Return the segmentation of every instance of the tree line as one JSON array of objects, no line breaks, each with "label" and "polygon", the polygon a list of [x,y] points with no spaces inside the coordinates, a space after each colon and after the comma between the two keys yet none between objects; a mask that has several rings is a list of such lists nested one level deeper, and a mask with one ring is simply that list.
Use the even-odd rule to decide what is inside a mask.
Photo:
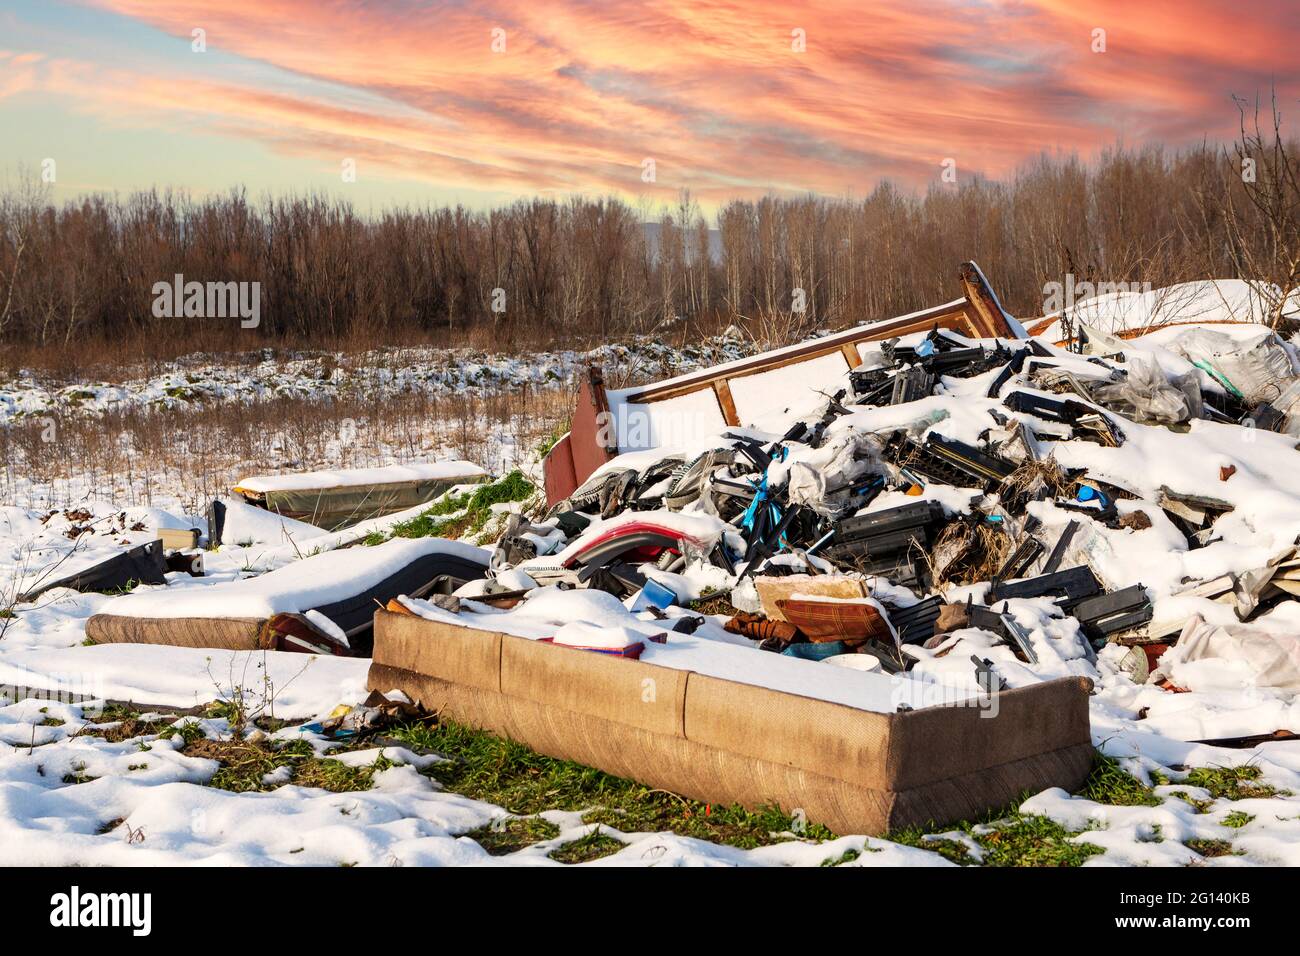
[{"label": "tree line", "polygon": [[[789,339],[815,326],[833,327],[905,313],[957,297],[956,268],[962,260],[978,260],[1008,309],[1021,317],[1041,315],[1045,285],[1070,274],[1076,281],[1169,283],[1213,277],[1255,278],[1288,289],[1300,284],[1300,197],[1292,143],[1284,139],[1275,109],[1271,123],[1243,106],[1240,141],[1172,150],[1157,145],[1104,150],[1092,163],[1068,156],[1040,156],[1003,181],[971,176],[910,192],[884,181],[863,198],[777,195],[726,202],[709,218],[690,195],[656,211],[613,198],[532,199],[485,211],[457,207],[397,208],[366,217],[343,198],[320,195],[249,198],[244,190],[205,199],[157,189],[123,196],[94,195],[57,205],[31,176],[0,191],[0,343],[57,350],[97,343],[136,342],[141,350],[425,341],[449,344],[574,346],[631,334],[693,334],[735,322],[766,341]],[[188,282],[257,282],[262,300],[257,329],[241,329],[238,320],[155,316],[156,287],[181,275]]]}]

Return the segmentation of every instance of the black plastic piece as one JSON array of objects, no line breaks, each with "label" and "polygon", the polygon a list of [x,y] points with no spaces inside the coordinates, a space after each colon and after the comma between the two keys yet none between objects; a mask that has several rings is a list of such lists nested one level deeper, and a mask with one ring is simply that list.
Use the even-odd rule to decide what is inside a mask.
[{"label": "black plastic piece", "polygon": [[1009,639],[1010,635],[1006,628],[1003,613],[990,608],[970,603],[968,607],[968,626],[997,634],[1005,639]]},{"label": "black plastic piece", "polygon": [[897,374],[893,380],[893,388],[889,404],[896,405],[913,402],[931,395],[936,380],[934,376],[923,367],[915,365]]},{"label": "black plastic piece", "polygon": [[862,370],[854,370],[850,372],[850,383],[858,404],[882,405],[889,403],[894,386],[894,372],[887,368],[873,368]]},{"label": "black plastic piece", "polygon": [[1023,348],[1012,355],[1010,360],[991,384],[985,396],[992,399],[997,398],[1001,389],[1014,375],[1018,374],[1023,370],[1025,362],[1030,354],[1029,348]]},{"label": "black plastic piece", "polygon": [[977,682],[984,691],[990,694],[1004,690],[1007,685],[1005,680],[993,670],[993,662],[987,659],[982,659],[976,655],[971,655],[971,661],[975,664]]},{"label": "black plastic piece", "polygon": [[1015,464],[1004,459],[986,453],[966,443],[932,434],[924,444],[919,444],[902,432],[898,432],[887,442],[886,451],[895,462],[905,462],[908,470],[934,481],[959,487],[978,487],[983,489],[1000,483],[1015,470]]},{"label": "black plastic piece", "polygon": [[1272,432],[1280,432],[1289,417],[1267,402],[1255,407],[1243,421],[1250,422],[1252,427]]},{"label": "black plastic piece", "polygon": [[30,602],[52,588],[64,587],[83,592],[105,592],[123,589],[135,584],[165,584],[166,562],[162,541],[158,539],[116,554],[90,567],[51,581],[44,582],[19,597],[20,602]]},{"label": "black plastic piece", "polygon": [[1000,482],[1010,475],[1016,468],[1015,464],[999,457],[985,453],[974,447],[965,443],[931,433],[926,442],[926,448],[945,461],[977,478],[981,478],[989,482]]},{"label": "black plastic piece", "polygon": [[1040,576],[1022,581],[994,586],[989,589],[989,600],[996,601],[1017,598],[1033,598],[1045,596],[1058,597],[1063,607],[1069,608],[1083,600],[1101,593],[1101,587],[1091,569],[1083,564],[1066,570]]},{"label": "black plastic piece", "polygon": [[207,509],[208,539],[208,549],[214,550],[221,545],[226,515],[226,505],[218,499],[213,499]]},{"label": "black plastic piece", "polygon": [[1147,623],[1153,617],[1153,608],[1147,597],[1145,586],[1138,584],[1117,591],[1081,600],[1074,605],[1070,612],[1079,620],[1086,637],[1094,641],[1103,640],[1110,635]]},{"label": "black plastic piece", "polygon": [[[872,549],[876,554],[888,550],[905,550],[908,546],[908,538],[925,542],[938,525],[945,523],[946,519],[943,507],[938,502],[924,501],[891,508],[868,514],[843,519],[838,526],[837,543],[867,539],[878,539],[881,543],[880,548]],[[887,546],[886,541],[893,543]]]},{"label": "black plastic piece", "polygon": [[1078,521],[1071,519],[1062,531],[1042,568],[1042,573],[1049,574],[1057,571],[1073,537],[1080,525]]},{"label": "black plastic piece", "polygon": [[889,609],[888,617],[898,635],[899,644],[906,645],[923,643],[933,636],[940,610],[944,602],[937,596],[932,596],[908,608]]},{"label": "black plastic piece", "polygon": [[1003,405],[1012,410],[1050,421],[1066,424],[1081,430],[1098,427],[1086,419],[1094,418],[1102,431],[1114,446],[1122,445],[1123,435],[1109,415],[1074,399],[1059,399],[1015,390],[1003,400]]},{"label": "black plastic piece", "polygon": [[645,585],[646,577],[634,567],[622,561],[616,561],[607,565],[591,564],[583,565],[578,574],[579,583],[586,583],[590,589],[605,591],[621,598],[629,596]]},{"label": "black plastic piece", "polygon": [[1032,563],[1044,549],[1044,544],[1031,537],[1026,537],[1011,555],[1007,559],[995,575],[992,582],[994,586],[999,585],[1003,580],[1020,578]]},{"label": "black plastic piece", "polygon": [[556,514],[557,525],[567,538],[573,538],[579,535],[591,522],[591,518],[577,511],[561,511]]}]

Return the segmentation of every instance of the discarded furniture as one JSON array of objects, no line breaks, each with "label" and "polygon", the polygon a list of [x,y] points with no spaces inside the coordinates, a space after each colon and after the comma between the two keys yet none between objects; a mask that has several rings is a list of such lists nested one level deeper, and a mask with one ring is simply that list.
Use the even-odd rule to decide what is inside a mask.
[{"label": "discarded furniture", "polygon": [[97,643],[137,643],[241,650],[266,649],[351,654],[364,649],[369,640],[374,608],[402,594],[417,596],[441,589],[448,593],[463,582],[485,577],[490,554],[487,550],[456,542],[428,539],[396,539],[377,546],[343,549],[312,556],[258,577],[222,583],[129,594],[112,601],[87,621],[86,635]]},{"label": "discarded furniture", "polygon": [[240,480],[232,491],[249,503],[330,531],[350,526],[361,521],[402,511],[433,500],[455,485],[484,482],[489,476],[479,466],[467,461],[450,460],[429,463],[268,476],[254,476]]},{"label": "discarded furniture", "polygon": [[[443,717],[503,736],[546,754],[711,803],[796,809],[839,833],[880,834],[895,828],[976,817],[1027,791],[1078,787],[1088,775],[1093,755],[1087,701],[1089,682],[1075,677],[997,693],[994,707],[932,706],[892,713],[879,713],[689,671],[559,647],[539,641],[388,611],[376,613],[374,655],[367,686],[382,693],[396,689]],[[861,680],[892,681],[885,675],[861,673]]]},{"label": "discarded furniture", "polygon": [[849,600],[860,599],[869,596],[869,591],[862,579],[841,574],[822,574],[814,575],[800,573],[782,576],[772,576],[764,575],[755,577],[754,582],[764,615],[771,620],[786,621],[778,602],[798,595]]}]

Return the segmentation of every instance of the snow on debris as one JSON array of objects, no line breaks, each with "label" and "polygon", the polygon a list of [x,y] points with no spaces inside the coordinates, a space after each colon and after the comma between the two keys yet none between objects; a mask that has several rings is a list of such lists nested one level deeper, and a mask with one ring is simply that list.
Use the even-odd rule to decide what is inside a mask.
[{"label": "snow on debris", "polygon": [[[1121,806],[1052,789],[1029,797],[1018,812],[1046,816],[1098,851],[1086,865],[1271,865],[1300,863],[1300,742],[1275,733],[1300,730],[1299,470],[1294,467],[1299,410],[1280,401],[1300,371],[1294,348],[1263,327],[1249,288],[1220,282],[1090,299],[1075,317],[1104,332],[1141,329],[1174,313],[1230,339],[1207,352],[1196,325],[1171,326],[1085,356],[1052,346],[1060,326],[1045,329],[1027,365],[989,391],[1023,341],[940,341],[920,334],[865,350],[863,368],[891,377],[937,352],[980,347],[995,359],[973,374],[949,367],[913,402],[862,401],[872,376],[782,373],[779,390],[751,380],[763,416],[739,429],[698,417],[683,426],[671,416],[705,410],[688,402],[652,409],[660,417],[642,448],[611,460],[568,505],[589,524],[563,532],[559,514],[516,520],[493,561],[499,580],[530,592],[513,611],[489,608],[481,581],[450,601],[403,599],[415,614],[462,623],[476,613],[495,630],[610,650],[644,641],[643,659],[882,710],[900,681],[968,696],[987,687],[972,655],[1010,688],[1068,675],[1088,677],[1094,743],[1150,789],[1151,800]],[[206,554],[206,577],[169,573],[166,584],[120,597],[56,589],[0,623],[0,861],[9,864],[169,864],[556,865],[549,852],[592,831],[577,813],[545,812],[559,835],[499,857],[463,835],[502,819],[503,809],[445,791],[419,771],[437,758],[386,745],[347,755],[350,766],[383,760],[370,789],[341,794],[271,779],[269,792],[236,793],[207,786],[219,766],[154,733],[118,741],[77,731],[96,726],[96,699],[180,709],[235,695],[239,686],[276,687],[276,711],[304,723],[366,698],[366,659],[131,645],[82,646],[91,613],[239,614],[308,608],[362,576],[394,570],[410,555],[453,544],[420,539],[336,551],[421,513],[423,508],[331,533],[229,501],[226,547]],[[938,523],[1039,542],[1045,551],[1000,584],[1033,581],[1069,527],[1059,568],[1087,567],[1103,594],[1139,587],[1136,625],[1107,635],[1089,629],[1055,594],[989,600],[988,568],[966,574],[931,542],[929,567],[859,574],[869,606],[897,617],[935,595],[950,608],[970,602],[1006,614],[1000,630],[969,622],[898,647],[890,636],[869,650],[898,669],[890,674],[793,659],[726,625],[731,613],[715,613],[664,645],[648,639],[664,630],[642,596],[563,588],[585,550],[636,523],[657,523],[691,539],[675,560],[642,571],[678,599],[666,609],[667,625],[698,615],[680,603],[723,596],[740,611],[764,610],[747,565],[765,503],[808,508],[807,527],[790,526],[757,573],[846,573],[830,547],[813,548],[812,532],[919,502],[934,502]],[[80,567],[152,539],[159,528],[207,528],[179,502],[156,509],[121,509],[90,500],[81,508],[42,513],[0,508],[0,581],[24,582],[56,560]],[[951,865],[939,852],[851,834],[820,844],[796,840],[748,851],[664,833],[638,834],[602,827],[622,848],[589,865],[821,865]],[[95,411],[116,402],[178,401],[183,374],[196,395],[225,397],[348,387],[352,371],[311,379],[312,358],[295,367],[270,362],[254,376],[211,368],[119,386],[91,387],[77,400],[21,378],[0,393],[0,421],[62,403]],[[945,445],[1021,468],[1031,459],[1050,480],[1015,489],[928,475],[924,449]],[[423,375],[431,388],[514,381],[524,368],[573,370],[586,360],[577,356],[509,366],[450,362]],[[663,504],[700,454],[731,449],[697,474],[698,495],[669,511]],[[1235,794],[1214,790],[1198,768],[1250,771],[1251,788]],[[362,379],[407,388],[423,372],[372,366]],[[735,350],[660,367],[668,375],[745,354]],[[978,829],[932,836],[979,854]],[[737,436],[775,459],[762,466],[737,451]],[[215,740],[230,731],[221,719],[204,718],[201,729]],[[786,437],[802,422],[817,441]],[[1064,422],[1046,411],[1072,401]],[[729,499],[727,481],[750,493]]]}]

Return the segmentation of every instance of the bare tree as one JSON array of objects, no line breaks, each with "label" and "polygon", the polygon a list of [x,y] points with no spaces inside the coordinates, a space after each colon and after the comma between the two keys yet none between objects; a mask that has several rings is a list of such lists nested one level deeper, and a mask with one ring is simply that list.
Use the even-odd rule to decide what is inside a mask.
[{"label": "bare tree", "polygon": [[1240,133],[1232,153],[1241,177],[1240,187],[1226,190],[1225,221],[1238,274],[1254,280],[1257,291],[1266,301],[1272,327],[1280,327],[1289,294],[1300,285],[1300,189],[1294,143],[1289,143],[1282,137],[1282,118],[1274,88],[1270,100],[1271,126],[1265,131],[1258,95],[1252,108],[1242,97],[1234,96],[1240,115]]}]

